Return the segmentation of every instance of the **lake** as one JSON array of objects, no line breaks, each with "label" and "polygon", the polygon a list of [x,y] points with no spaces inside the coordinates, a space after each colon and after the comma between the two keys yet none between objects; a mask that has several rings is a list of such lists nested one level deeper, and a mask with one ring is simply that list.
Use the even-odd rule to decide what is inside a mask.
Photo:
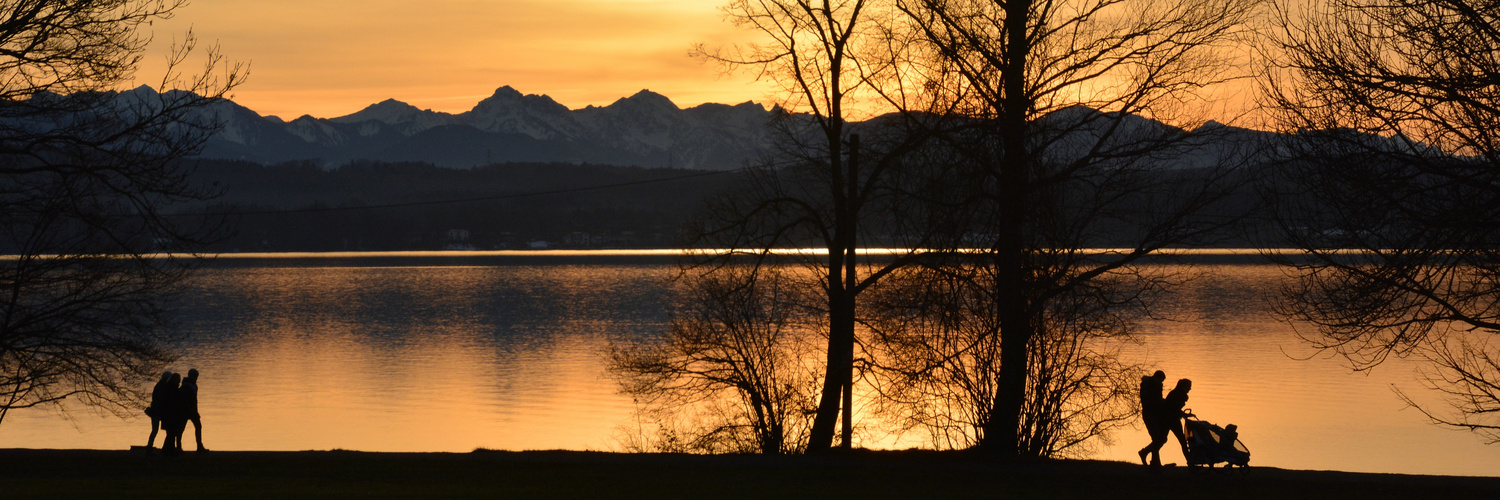
[{"label": "lake", "polygon": [[[195,274],[176,321],[188,338],[175,371],[198,367],[206,446],[223,450],[469,451],[476,448],[618,450],[623,430],[632,427],[633,404],[604,372],[603,354],[612,341],[657,337],[666,322],[666,281],[677,271],[667,252],[501,252],[479,257],[463,253],[343,254],[221,259]],[[1395,359],[1369,373],[1350,373],[1341,360],[1311,351],[1296,337],[1294,327],[1271,315],[1268,304],[1283,276],[1276,266],[1256,264],[1204,264],[1196,266],[1204,277],[1189,284],[1160,311],[1172,319],[1144,323],[1140,340],[1126,355],[1168,373],[1168,386],[1182,376],[1195,380],[1189,407],[1206,421],[1237,424],[1253,455],[1252,465],[1348,471],[1500,476],[1500,446],[1489,446],[1470,433],[1437,427],[1395,397],[1393,386],[1424,397],[1412,362]],[[0,448],[121,448],[144,444],[149,428],[144,416],[126,419],[75,408],[63,416],[50,409],[14,410],[0,426]],[[1136,450],[1149,441],[1143,430],[1131,428],[1097,451],[1095,458],[1137,461]],[[1164,461],[1183,463],[1173,440],[1163,450]],[[888,440],[856,443],[873,447],[899,445]]]}]

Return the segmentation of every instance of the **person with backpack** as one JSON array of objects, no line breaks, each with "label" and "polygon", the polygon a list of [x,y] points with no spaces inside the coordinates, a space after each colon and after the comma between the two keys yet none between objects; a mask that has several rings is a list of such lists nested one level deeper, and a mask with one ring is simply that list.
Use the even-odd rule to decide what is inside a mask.
[{"label": "person with backpack", "polygon": [[[1159,449],[1167,442],[1168,428],[1162,414],[1164,405],[1162,393],[1165,376],[1164,371],[1158,370],[1151,375],[1142,377],[1140,388],[1140,402],[1142,419],[1151,441],[1148,445],[1139,451],[1142,464],[1157,467],[1161,466]],[[1148,463],[1148,454],[1150,458]]]}]

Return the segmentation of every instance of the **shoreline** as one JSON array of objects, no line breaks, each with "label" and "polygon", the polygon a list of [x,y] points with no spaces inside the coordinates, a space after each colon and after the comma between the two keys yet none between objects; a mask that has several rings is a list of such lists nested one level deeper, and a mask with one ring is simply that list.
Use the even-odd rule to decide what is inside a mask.
[{"label": "shoreline", "polygon": [[403,453],[343,451],[219,451],[165,456],[144,451],[0,449],[0,481],[8,498],[612,498],[1051,498],[1055,499],[1146,498],[1500,498],[1500,477],[1382,474],[1251,467],[1245,474],[1167,467],[1157,474],[1138,464],[1091,460],[1036,460],[1009,462],[973,452],[855,450],[815,456],[641,454],[573,451],[476,451],[465,453]]}]

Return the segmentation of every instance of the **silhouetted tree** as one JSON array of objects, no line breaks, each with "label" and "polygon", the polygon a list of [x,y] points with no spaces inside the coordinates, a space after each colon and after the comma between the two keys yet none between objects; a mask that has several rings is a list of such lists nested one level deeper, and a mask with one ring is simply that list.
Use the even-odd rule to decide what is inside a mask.
[{"label": "silhouetted tree", "polygon": [[[952,166],[967,181],[955,221],[964,238],[947,238],[953,257],[941,274],[968,282],[964,293],[977,292],[989,321],[969,342],[994,344],[998,361],[975,367],[994,389],[985,407],[968,409],[980,422],[978,445],[1008,456],[1043,456],[1065,447],[1072,440],[1056,431],[1066,413],[1049,392],[1078,383],[1119,383],[1118,377],[1067,372],[1086,359],[1067,354],[1076,348],[1089,349],[1090,336],[1111,337],[1115,328],[1090,324],[1112,314],[1093,310],[1126,306],[1155,281],[1139,264],[1141,259],[1169,247],[1203,241],[1229,221],[1195,216],[1235,187],[1229,180],[1240,152],[1207,147],[1229,128],[1203,125],[1213,86],[1234,77],[1236,41],[1253,10],[1254,1],[1014,0],[896,0],[919,44],[911,52],[915,70],[901,79],[923,82],[923,109],[953,109],[942,134],[957,154]],[[1109,426],[1131,409],[1121,405],[1087,420]],[[1072,377],[1060,387],[1043,381],[1055,375]],[[1116,401],[1117,387],[1105,389],[1100,401]],[[1102,242],[1115,249],[1087,252]],[[1164,127],[1141,117],[1167,122]]]},{"label": "silhouetted tree", "polygon": [[0,3],[0,256],[0,387],[0,420],[11,410],[76,399],[88,405],[119,412],[139,406],[140,388],[174,357],[167,347],[163,301],[185,274],[182,259],[154,253],[181,249],[211,233],[212,223],[176,224],[161,210],[175,202],[201,199],[213,193],[187,183],[187,167],[178,159],[191,154],[215,127],[211,115],[199,111],[240,81],[243,75],[237,67],[225,67],[214,50],[209,51],[204,74],[185,79],[177,69],[196,43],[191,36],[174,48],[162,87],[183,89],[159,94],[147,88],[124,92],[109,91],[130,78],[149,39],[138,31],[183,5],[181,1],[135,0],[19,0]]},{"label": "silhouetted tree", "polygon": [[[994,285],[998,270],[981,259],[967,265],[911,266],[889,278],[869,303],[877,312],[866,312],[874,328],[879,364],[875,380],[884,399],[882,409],[898,424],[898,430],[925,433],[938,448],[965,449],[980,445],[985,426],[992,420],[1002,354]],[[1133,424],[1138,411],[1134,383],[1141,368],[1121,362],[1118,350],[1133,336],[1136,320],[1147,315],[1141,295],[1158,294],[1177,281],[1164,274],[1129,276],[1122,271],[1095,280],[1048,301],[1038,320],[1038,332],[1028,344],[1027,397],[1022,409],[1021,448],[1029,454],[1044,456],[1086,456],[1111,430]]]},{"label": "silhouetted tree", "polygon": [[[841,407],[843,411],[843,447],[851,446],[858,297],[891,271],[914,259],[914,252],[877,262],[861,258],[860,248],[871,244],[874,233],[888,236],[880,243],[921,249],[920,235],[891,225],[888,178],[901,164],[899,151],[910,149],[915,137],[886,133],[867,133],[863,149],[847,121],[858,98],[879,99],[879,95],[868,92],[868,81],[888,68],[888,64],[866,65],[861,58],[885,51],[881,13],[870,0],[743,0],[730,3],[724,10],[736,24],[765,35],[766,43],[737,47],[732,52],[699,49],[699,53],[730,68],[748,67],[781,87],[784,113],[777,121],[780,138],[778,150],[760,170],[748,173],[745,191],[724,198],[712,206],[693,245],[724,250],[706,258],[705,263],[749,254],[764,262],[790,260],[815,269],[806,286],[823,291],[815,303],[805,304],[826,314],[827,351],[821,394],[807,449],[814,452],[831,448]],[[809,247],[825,252],[774,256],[772,248]],[[889,61],[881,55],[869,61]]]},{"label": "silhouetted tree", "polygon": [[[904,267],[916,264],[944,279],[960,281],[951,290],[968,295],[934,298],[935,305],[980,298],[994,324],[973,341],[994,341],[999,362],[976,376],[994,382],[990,399],[971,414],[984,416],[975,441],[1008,454],[1043,455],[1073,445],[1069,424],[1101,429],[1122,421],[1129,404],[1068,423],[1061,419],[1069,388],[1119,379],[1071,369],[1084,361],[1068,352],[1096,352],[1092,340],[1116,337],[1116,331],[1095,329],[1104,313],[1066,318],[1091,306],[1120,308],[1162,282],[1136,263],[1162,248],[1201,241],[1227,221],[1194,216],[1234,187],[1221,160],[1241,157],[1233,148],[1207,148],[1207,144],[1231,131],[1228,127],[1195,127],[1206,110],[1205,89],[1233,77],[1230,52],[1254,2],[1134,2],[1130,1],[1016,2],[911,0],[888,2],[735,2],[728,8],[733,18],[767,34],[774,43],[714,59],[754,67],[786,88],[790,108],[812,110],[783,120],[791,167],[749,173],[758,178],[745,193],[719,201],[698,244],[771,260],[772,249],[807,243],[826,250],[817,266],[829,321],[826,378],[808,450],[828,447],[842,394],[848,431],[850,380],[864,307],[856,298]],[[857,155],[840,155],[850,129],[841,110],[857,97],[868,106],[895,108],[904,113],[860,125],[882,133]],[[856,249],[872,243],[917,249],[861,267]],[[1081,251],[1103,243],[1123,249],[1098,254]],[[1100,392],[1102,401],[1119,401],[1112,386]],[[1076,376],[1055,386],[1048,382],[1067,372]],[[885,339],[912,338],[899,331],[885,331]],[[903,359],[880,361],[901,367]],[[794,125],[812,122],[805,133]]]},{"label": "silhouetted tree", "polygon": [[1374,368],[1392,355],[1418,357],[1426,362],[1426,385],[1445,398],[1452,412],[1417,406],[1435,422],[1474,431],[1496,443],[1500,438],[1500,272],[1500,34],[1500,2],[1472,0],[1332,0],[1324,3],[1278,3],[1271,62],[1263,79],[1268,106],[1284,131],[1297,134],[1280,148],[1286,154],[1278,184],[1278,218],[1291,245],[1305,251],[1308,258],[1294,262],[1298,281],[1288,289],[1279,311],[1316,328],[1303,336],[1315,346],[1343,355],[1357,371]]},{"label": "silhouetted tree", "polygon": [[812,409],[815,367],[807,365],[807,355],[815,351],[803,317],[799,319],[795,284],[778,270],[732,265],[682,279],[681,299],[665,340],[615,347],[610,355],[610,369],[622,383],[624,392],[634,397],[641,411],[657,425],[660,439],[654,443],[639,443],[654,451],[758,453],[775,454],[800,451],[805,447]]}]

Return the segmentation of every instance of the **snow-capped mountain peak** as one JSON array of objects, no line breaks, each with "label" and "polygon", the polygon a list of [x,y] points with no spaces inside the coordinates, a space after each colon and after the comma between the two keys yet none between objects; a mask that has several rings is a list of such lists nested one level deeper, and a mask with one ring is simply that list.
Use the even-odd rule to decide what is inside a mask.
[{"label": "snow-capped mountain peak", "polygon": [[329,121],[337,123],[356,123],[373,120],[388,124],[400,123],[410,121],[413,116],[420,114],[424,111],[409,104],[393,99],[387,99],[349,115],[329,119]]},{"label": "snow-capped mountain peak", "polygon": [[227,131],[211,141],[202,156],[270,162],[315,159],[334,164],[356,159],[396,161],[426,161],[447,166],[462,167],[504,161],[583,161],[609,164],[718,169],[737,168],[760,152],[771,113],[762,106],[749,102],[738,105],[706,104],[683,110],[665,96],[644,89],[607,106],[571,110],[546,95],[528,94],[504,85],[467,112],[452,114],[425,110],[393,98],[378,102],[349,115],[323,120],[305,116],[287,122],[263,117],[249,111],[219,113]]},{"label": "snow-capped mountain peak", "polygon": [[387,99],[352,114],[327,120],[332,123],[360,125],[358,135],[371,136],[386,128],[391,128],[404,135],[411,135],[435,127],[453,123],[456,119],[451,114],[433,111],[429,109],[421,109],[407,103],[393,99]]},{"label": "snow-capped mountain peak", "polygon": [[667,97],[663,95],[655,93],[646,89],[644,89],[629,97],[619,99],[605,108],[614,108],[618,107],[626,109],[646,109],[662,111],[677,111],[681,109]]},{"label": "snow-capped mountain peak", "polygon": [[581,132],[581,127],[571,116],[567,108],[545,95],[524,95],[509,86],[502,86],[492,96],[481,101],[470,111],[457,115],[458,122],[489,132],[500,133],[517,133],[544,140],[573,138]]}]

